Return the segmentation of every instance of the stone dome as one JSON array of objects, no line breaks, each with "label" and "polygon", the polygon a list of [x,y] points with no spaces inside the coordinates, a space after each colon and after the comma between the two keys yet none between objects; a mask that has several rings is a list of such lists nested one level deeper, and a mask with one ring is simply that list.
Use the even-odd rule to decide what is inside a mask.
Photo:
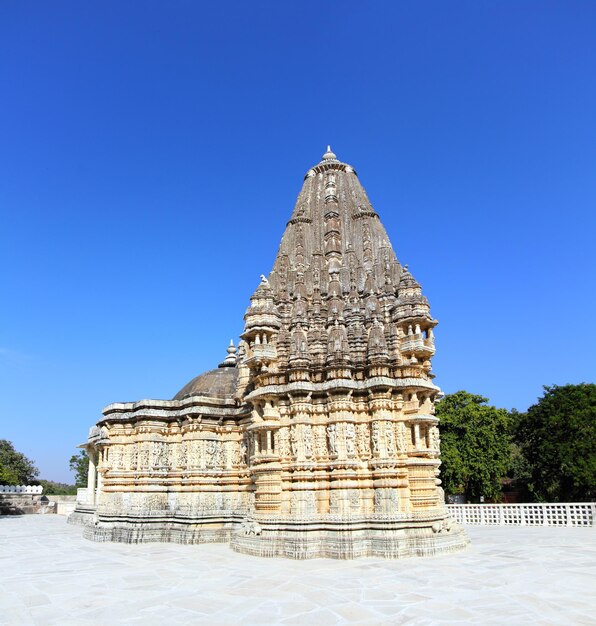
[{"label": "stone dome", "polygon": [[231,399],[235,393],[238,376],[238,369],[235,367],[219,367],[219,368],[208,371],[197,376],[188,383],[174,396],[173,400],[180,400],[192,396],[203,396],[224,399]]}]

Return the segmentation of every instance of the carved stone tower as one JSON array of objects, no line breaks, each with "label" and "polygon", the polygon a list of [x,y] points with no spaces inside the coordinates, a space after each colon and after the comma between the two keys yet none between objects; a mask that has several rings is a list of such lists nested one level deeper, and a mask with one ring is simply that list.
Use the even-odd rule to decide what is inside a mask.
[{"label": "carved stone tower", "polygon": [[419,284],[397,260],[386,233],[352,167],[339,161],[329,147],[320,163],[308,171],[268,279],[263,277],[246,312],[237,398],[252,407],[247,429],[250,471],[255,490],[255,506],[251,518],[261,533],[235,536],[232,547],[240,551],[267,555],[348,557],[369,554],[398,557],[403,554],[435,552],[439,545],[452,546],[464,544],[464,536],[449,525],[439,481],[439,435],[433,405],[439,390],[434,384],[430,361],[435,351],[433,329],[436,324]]},{"label": "carved stone tower", "polygon": [[173,400],[109,405],[86,445],[98,462],[101,484],[87,510],[95,508],[96,524],[85,533],[95,540],[230,541],[235,550],[256,555],[298,558],[378,556],[394,558],[456,550],[468,544],[464,532],[448,517],[439,480],[439,432],[433,406],[439,392],[431,370],[436,322],[416,280],[398,261],[386,233],[352,167],[339,161],[329,147],[321,162],[308,171],[268,278],[262,277],[244,317],[246,325],[236,354],[232,344],[221,367],[193,379]]}]

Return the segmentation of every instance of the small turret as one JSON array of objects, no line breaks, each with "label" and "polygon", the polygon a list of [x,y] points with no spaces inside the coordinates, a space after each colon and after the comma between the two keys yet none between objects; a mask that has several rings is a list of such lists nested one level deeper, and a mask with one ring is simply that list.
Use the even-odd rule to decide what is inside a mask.
[{"label": "small turret", "polygon": [[273,301],[273,293],[266,277],[261,275],[261,281],[251,298],[251,304],[245,315],[245,329],[241,337],[247,343],[246,365],[258,372],[277,359],[277,354],[275,346],[281,323],[281,317],[277,308]]},{"label": "small turret", "polygon": [[411,274],[407,265],[403,268],[398,287],[398,295],[392,313],[392,318],[396,325],[400,343],[399,349],[406,362],[412,364],[422,364],[426,370],[430,370],[430,359],[435,352],[433,329],[438,322],[432,318],[427,298],[422,295],[421,287]]},{"label": "small turret", "polygon": [[407,265],[405,265],[401,274],[398,286],[397,297],[393,310],[393,317],[394,321],[398,321],[417,318],[432,321],[429,304],[427,298],[422,295],[421,287],[409,271]]}]

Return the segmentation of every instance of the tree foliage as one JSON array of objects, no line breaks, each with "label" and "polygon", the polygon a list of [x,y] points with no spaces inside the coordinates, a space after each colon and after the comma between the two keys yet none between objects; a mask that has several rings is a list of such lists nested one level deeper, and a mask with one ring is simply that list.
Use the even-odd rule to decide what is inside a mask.
[{"label": "tree foliage", "polygon": [[28,484],[36,479],[39,473],[33,462],[22,453],[18,452],[10,441],[6,440],[0,440],[0,484],[15,485],[19,485]]},{"label": "tree foliage", "polygon": [[44,495],[76,495],[77,489],[75,485],[70,485],[65,483],[61,483],[48,480],[41,479],[37,481],[43,488]]},{"label": "tree foliage", "polygon": [[69,464],[70,470],[75,473],[75,483],[76,487],[87,487],[88,468],[89,464],[87,453],[83,450],[80,450],[78,454],[71,456]]},{"label": "tree foliage", "polygon": [[544,386],[545,393],[519,420],[515,430],[515,438],[530,466],[529,490],[538,501],[577,501],[594,500],[596,496],[596,385],[583,383],[578,385]]},{"label": "tree foliage", "polygon": [[468,501],[478,501],[482,495],[488,500],[499,501],[501,492],[501,478],[506,475],[510,462],[509,411],[488,405],[488,399],[465,391],[459,391],[443,398],[436,406],[436,415],[440,419],[441,445],[441,475],[444,491],[451,494],[463,493]]}]

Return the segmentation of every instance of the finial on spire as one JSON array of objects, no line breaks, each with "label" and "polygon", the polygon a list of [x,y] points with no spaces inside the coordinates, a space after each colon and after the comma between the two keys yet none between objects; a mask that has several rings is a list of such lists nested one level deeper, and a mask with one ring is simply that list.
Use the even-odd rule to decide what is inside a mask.
[{"label": "finial on spire", "polygon": [[337,159],[336,155],[332,152],[331,147],[332,146],[328,145],[327,150],[323,156],[323,161],[337,160]]},{"label": "finial on spire", "polygon": [[227,349],[227,356],[224,360],[218,367],[234,367],[237,361],[236,350],[234,343],[232,339],[230,339],[230,343]]}]

